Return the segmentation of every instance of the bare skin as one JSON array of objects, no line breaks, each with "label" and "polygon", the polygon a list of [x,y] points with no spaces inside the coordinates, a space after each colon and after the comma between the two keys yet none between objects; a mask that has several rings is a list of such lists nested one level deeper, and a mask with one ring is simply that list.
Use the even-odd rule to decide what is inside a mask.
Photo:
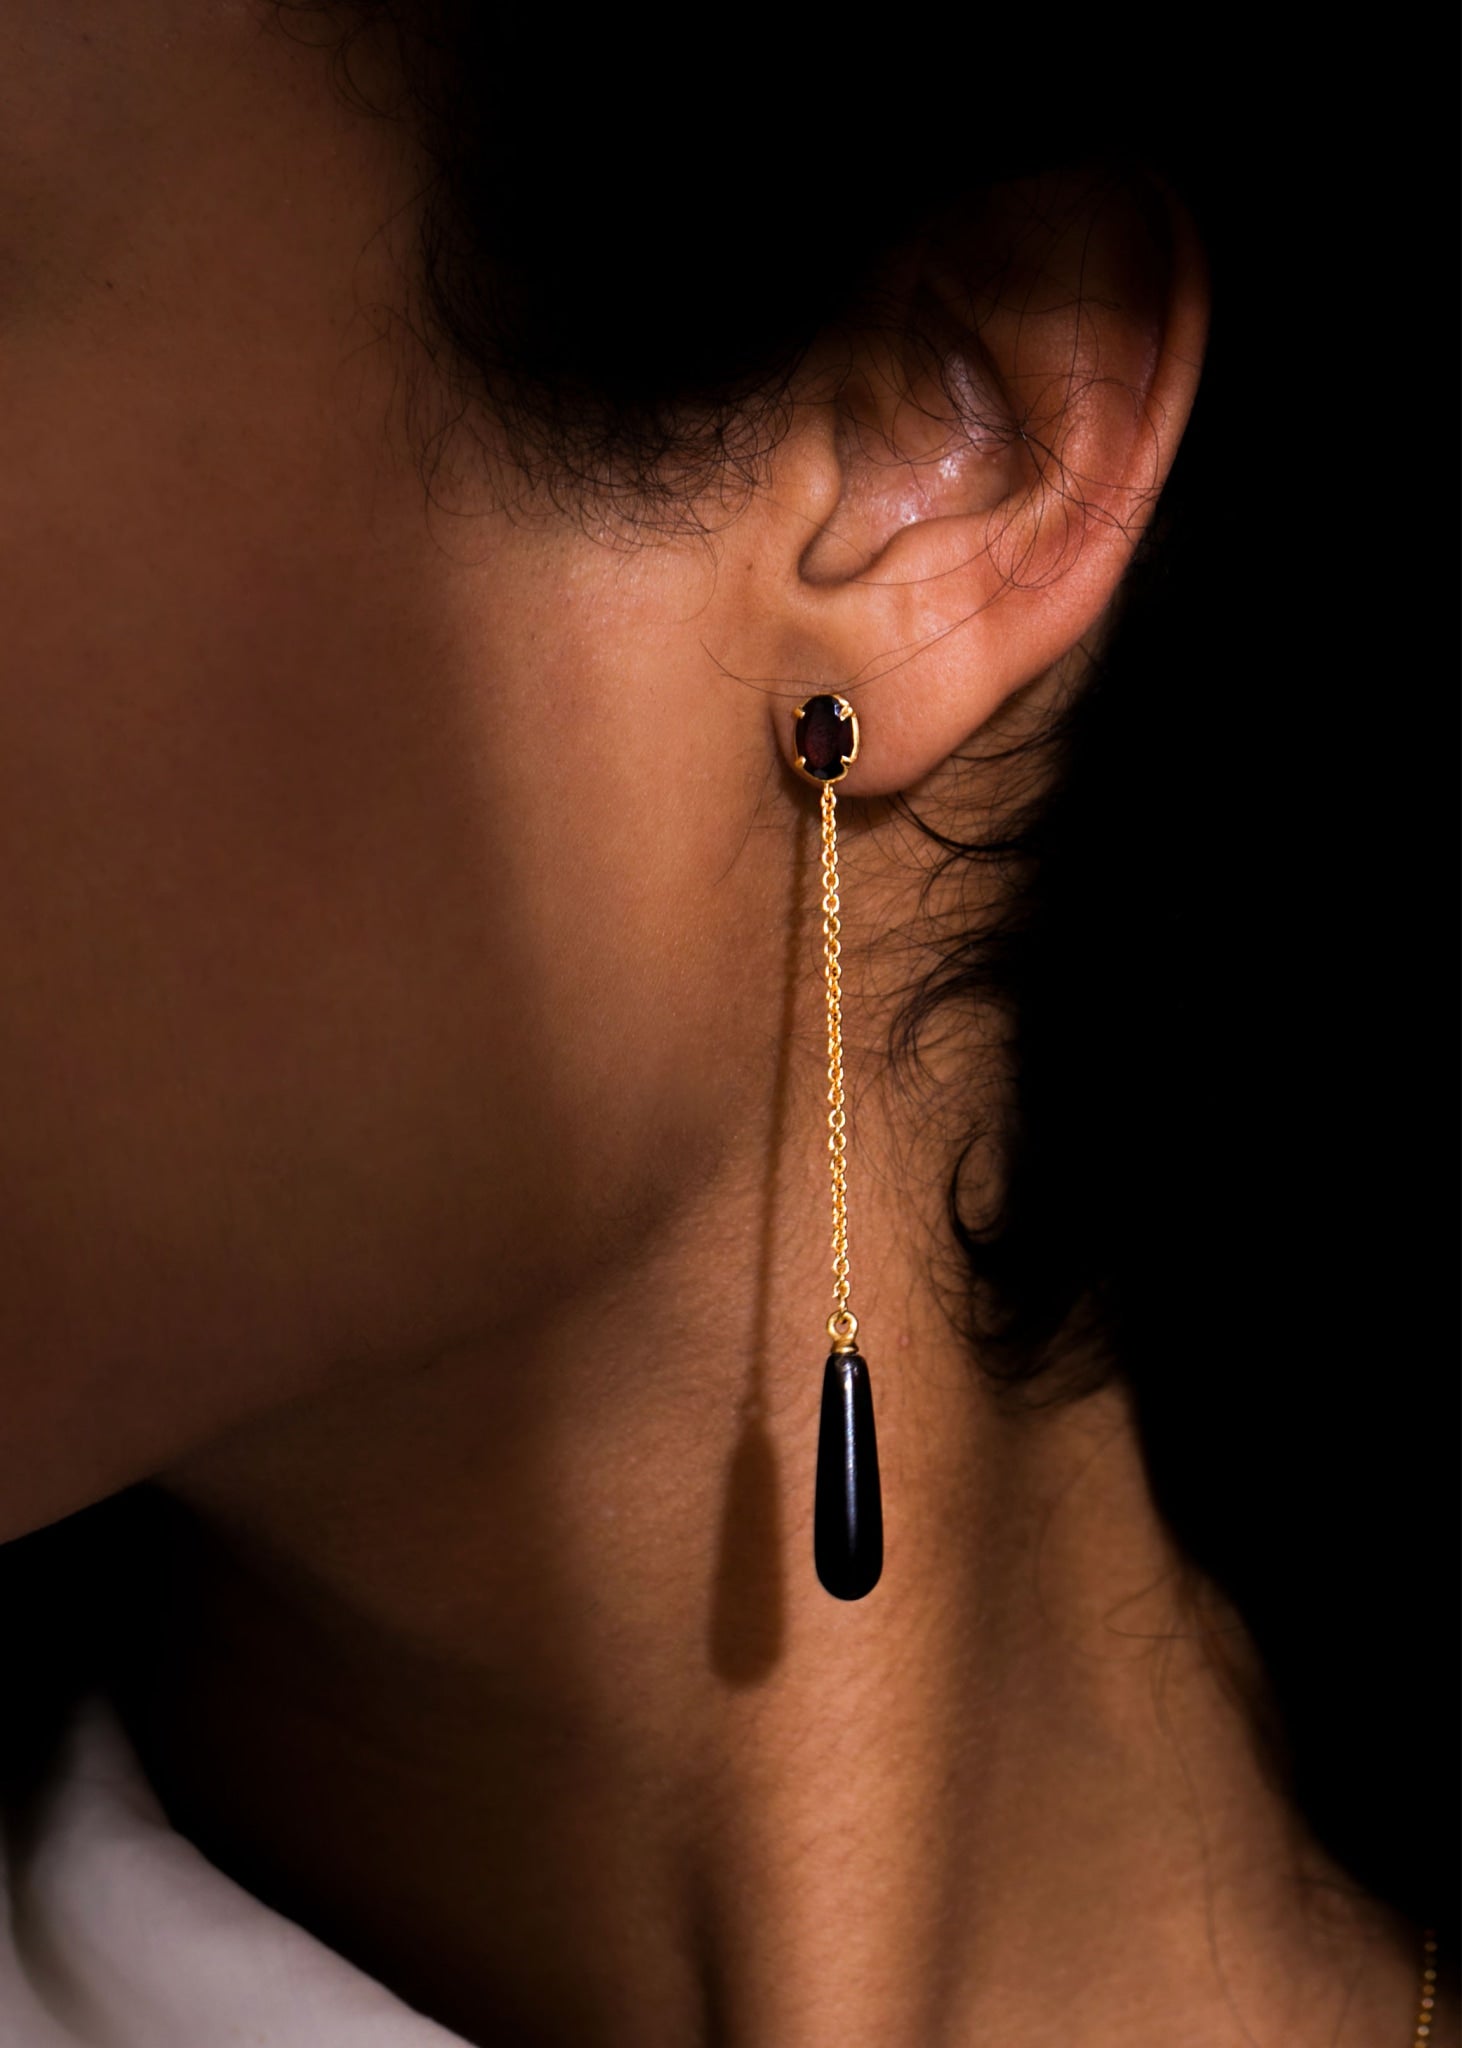
[{"label": "bare skin", "polygon": [[[1049,516],[1048,483],[1011,439],[928,435],[871,349],[851,379],[818,363],[768,482],[703,536],[631,545],[447,473],[448,512],[425,505],[393,308],[409,287],[416,169],[403,136],[338,104],[326,65],[251,6],[106,8],[76,0],[0,28],[0,384],[6,679],[0,694],[0,1034],[0,1346],[10,1421],[0,1474],[7,1537],[152,1475],[182,1518],[173,1550],[185,1627],[139,1648],[128,1711],[175,1814],[220,1860],[468,2040],[844,2048],[1046,2042],[1404,2046],[1416,1991],[1416,1941],[1324,1865],[1256,1756],[1235,1624],[1184,1574],[1153,1512],[1120,1393],[1029,1416],[1001,1407],[945,1313],[942,1206],[954,1117],[999,1096],[999,1034],[987,1022],[932,1057],[936,1078],[977,1071],[979,1090],[911,1097],[882,1052],[899,986],[919,965],[925,852],[878,800],[910,788],[935,818],[993,793],[949,757],[1023,719],[1079,673],[1182,428],[1201,357],[1205,296],[1196,259],[1154,285],[1122,219],[1078,217],[1083,263],[1108,265],[1101,317],[1071,328],[1059,231],[1038,254],[1018,334],[984,322],[1000,390],[1027,405],[1085,348],[1105,373],[1056,425],[1088,522]],[[855,1608],[829,1601],[811,1576],[808,1519],[826,1296],[811,797],[789,774],[790,708],[809,687],[850,688],[867,733],[845,806],[857,1296],[878,1397],[890,1550],[883,1584]]]}]

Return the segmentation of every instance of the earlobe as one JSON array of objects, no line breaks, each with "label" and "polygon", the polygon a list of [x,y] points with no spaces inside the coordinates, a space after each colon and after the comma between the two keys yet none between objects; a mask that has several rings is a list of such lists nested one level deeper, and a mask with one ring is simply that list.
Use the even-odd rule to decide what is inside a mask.
[{"label": "earlobe", "polygon": [[818,645],[822,684],[843,690],[863,717],[864,748],[846,783],[850,796],[908,790],[971,739],[1011,695],[1043,674],[1094,630],[1111,600],[1170,468],[1196,389],[1207,323],[1207,277],[1192,225],[1147,188],[1073,175],[1004,189],[965,234],[957,277],[945,246],[937,263],[941,306],[908,306],[911,339],[891,342],[886,331],[853,350],[804,441],[799,474],[809,514],[784,591],[800,642]]}]

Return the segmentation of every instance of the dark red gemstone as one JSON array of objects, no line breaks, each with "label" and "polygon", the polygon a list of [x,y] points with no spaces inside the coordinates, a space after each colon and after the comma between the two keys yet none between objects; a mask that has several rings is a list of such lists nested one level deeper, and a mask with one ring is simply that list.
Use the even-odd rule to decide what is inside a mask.
[{"label": "dark red gemstone", "polygon": [[795,742],[807,774],[820,781],[833,781],[841,775],[845,760],[853,752],[854,732],[852,721],[842,717],[838,699],[830,695],[820,695],[807,700],[797,721]]}]

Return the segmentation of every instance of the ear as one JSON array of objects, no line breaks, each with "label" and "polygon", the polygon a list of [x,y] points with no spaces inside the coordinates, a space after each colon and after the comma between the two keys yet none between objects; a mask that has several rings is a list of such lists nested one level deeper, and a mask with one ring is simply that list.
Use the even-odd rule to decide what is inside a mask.
[{"label": "ear", "polygon": [[[1193,229],[1178,207],[1143,184],[1075,173],[1004,187],[980,214],[927,244],[903,290],[900,319],[826,353],[813,367],[813,394],[781,453],[770,499],[780,588],[774,606],[784,647],[797,653],[779,672],[847,696],[860,716],[862,750],[845,783],[848,795],[880,795],[910,788],[961,747],[1011,696],[1084,641],[1107,609],[1170,468],[1196,390],[1208,316],[1207,277]],[[791,760],[792,720],[779,719],[779,741]]]}]

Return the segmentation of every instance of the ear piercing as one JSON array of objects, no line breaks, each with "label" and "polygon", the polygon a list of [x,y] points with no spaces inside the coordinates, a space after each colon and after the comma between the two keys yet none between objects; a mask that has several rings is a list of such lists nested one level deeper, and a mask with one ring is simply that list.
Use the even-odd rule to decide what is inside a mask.
[{"label": "ear piercing", "polygon": [[840,909],[836,786],[858,754],[860,727],[851,706],[841,696],[819,695],[807,699],[794,713],[796,767],[821,793],[823,958],[827,1013],[828,1136],[831,1188],[833,1308],[825,1327],[834,1347],[825,1364],[817,1457],[814,1511],[814,1561],[818,1579],[831,1595],[849,1601],[863,1598],[878,1583],[883,1561],[881,1492],[871,1388],[867,1365],[857,1348],[858,1319],[851,1310],[846,1161],[846,1114],[842,1057]]}]

